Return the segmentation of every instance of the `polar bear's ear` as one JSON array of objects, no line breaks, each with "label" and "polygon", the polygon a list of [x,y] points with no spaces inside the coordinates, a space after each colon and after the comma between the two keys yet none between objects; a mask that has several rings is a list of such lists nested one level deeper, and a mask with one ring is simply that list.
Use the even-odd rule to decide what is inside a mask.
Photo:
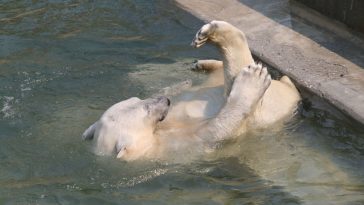
[{"label": "polar bear's ear", "polygon": [[116,145],[116,148],[117,158],[120,159],[123,157],[126,152],[126,148],[127,149],[125,144],[124,144],[119,141]]},{"label": "polar bear's ear", "polygon": [[120,150],[117,155],[117,158],[120,159],[123,157],[126,152],[126,148],[124,148]]}]

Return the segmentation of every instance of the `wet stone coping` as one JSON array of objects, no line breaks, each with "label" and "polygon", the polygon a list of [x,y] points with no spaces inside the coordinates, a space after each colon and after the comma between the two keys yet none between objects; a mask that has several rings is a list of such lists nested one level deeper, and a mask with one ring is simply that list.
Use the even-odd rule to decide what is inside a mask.
[{"label": "wet stone coping", "polygon": [[246,34],[250,48],[253,54],[282,73],[289,76],[298,86],[309,90],[318,96],[326,100],[331,104],[363,125],[364,125],[364,70],[363,68],[332,51],[317,43],[311,39],[293,30],[285,25],[271,19],[241,2],[234,0],[201,0],[197,1],[183,0],[175,0],[178,6],[205,22],[213,20],[221,20],[229,22],[240,29]]}]

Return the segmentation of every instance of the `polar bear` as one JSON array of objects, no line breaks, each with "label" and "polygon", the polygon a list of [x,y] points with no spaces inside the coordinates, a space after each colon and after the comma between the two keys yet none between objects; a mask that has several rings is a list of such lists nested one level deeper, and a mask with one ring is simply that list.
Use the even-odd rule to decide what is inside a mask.
[{"label": "polar bear", "polygon": [[[177,96],[176,101],[167,120],[171,118],[176,121],[180,120],[184,121],[193,118],[197,118],[208,119],[215,116],[224,104],[228,95],[232,87],[234,78],[238,75],[242,68],[248,65],[255,64],[249,48],[244,33],[235,27],[228,23],[223,21],[213,21],[201,27],[197,33],[191,45],[198,48],[208,42],[216,45],[223,57],[223,61],[209,60],[201,60],[196,63],[196,69],[212,70],[213,72],[210,78],[206,83],[199,87],[193,87],[190,91]],[[300,97],[298,90],[287,76],[283,76],[280,80],[273,80],[262,99],[258,104],[253,114],[249,117],[248,122],[249,129],[262,128],[272,125],[290,118],[296,110]],[[246,131],[245,125],[241,128],[241,133]]]},{"label": "polar bear", "polygon": [[107,109],[100,119],[88,128],[83,134],[84,139],[95,139],[96,144],[95,149],[96,154],[103,155],[112,155],[114,152],[118,158],[128,161],[144,158],[159,158],[166,155],[166,152],[172,153],[188,149],[203,152],[211,151],[216,143],[234,136],[237,130],[251,114],[258,102],[264,94],[271,82],[271,78],[266,69],[259,65],[254,65],[242,68],[234,81],[230,92],[226,99],[226,102],[222,108],[215,117],[208,120],[194,121],[190,123],[188,129],[185,127],[171,126],[170,122],[163,125],[162,121],[166,118],[170,104],[169,99],[165,97],[151,98],[143,100],[134,97],[116,104]]}]

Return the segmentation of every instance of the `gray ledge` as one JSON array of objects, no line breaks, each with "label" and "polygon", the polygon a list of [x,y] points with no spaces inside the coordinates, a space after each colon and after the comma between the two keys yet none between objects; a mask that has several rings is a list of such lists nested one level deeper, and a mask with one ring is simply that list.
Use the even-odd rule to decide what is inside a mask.
[{"label": "gray ledge", "polygon": [[[364,69],[364,56],[363,41],[348,32],[343,32],[343,37],[336,33],[330,32],[330,23],[325,23],[329,20],[323,18],[323,23],[329,27],[324,30],[311,26],[305,25],[295,19],[303,19],[290,13],[295,10],[301,15],[305,9],[296,8],[296,3],[287,0],[269,1],[261,0],[257,1],[251,0],[201,0],[197,1],[185,0],[176,0],[178,5],[198,18],[206,22],[213,20],[221,20],[226,21],[236,26],[246,34],[252,53],[264,61],[290,77],[298,84],[308,89],[317,95],[325,99],[343,112],[351,116],[364,125]],[[336,29],[337,22],[334,22],[331,27]],[[315,13],[314,19],[319,19]]]}]

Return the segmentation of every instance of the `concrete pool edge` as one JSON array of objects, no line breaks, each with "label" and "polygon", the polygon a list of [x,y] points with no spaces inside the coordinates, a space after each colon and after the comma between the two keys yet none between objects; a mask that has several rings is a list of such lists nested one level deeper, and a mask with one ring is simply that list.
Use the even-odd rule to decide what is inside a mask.
[{"label": "concrete pool edge", "polygon": [[206,22],[213,20],[224,20],[236,26],[246,34],[252,53],[266,63],[272,66],[295,81],[299,85],[309,90],[315,94],[325,99],[341,111],[350,116],[362,124],[364,124],[364,70],[359,66],[339,55],[329,50],[307,37],[285,26],[278,23],[238,1],[234,0],[203,0],[199,1],[179,0],[175,0],[178,6],[192,14],[198,18]]}]

